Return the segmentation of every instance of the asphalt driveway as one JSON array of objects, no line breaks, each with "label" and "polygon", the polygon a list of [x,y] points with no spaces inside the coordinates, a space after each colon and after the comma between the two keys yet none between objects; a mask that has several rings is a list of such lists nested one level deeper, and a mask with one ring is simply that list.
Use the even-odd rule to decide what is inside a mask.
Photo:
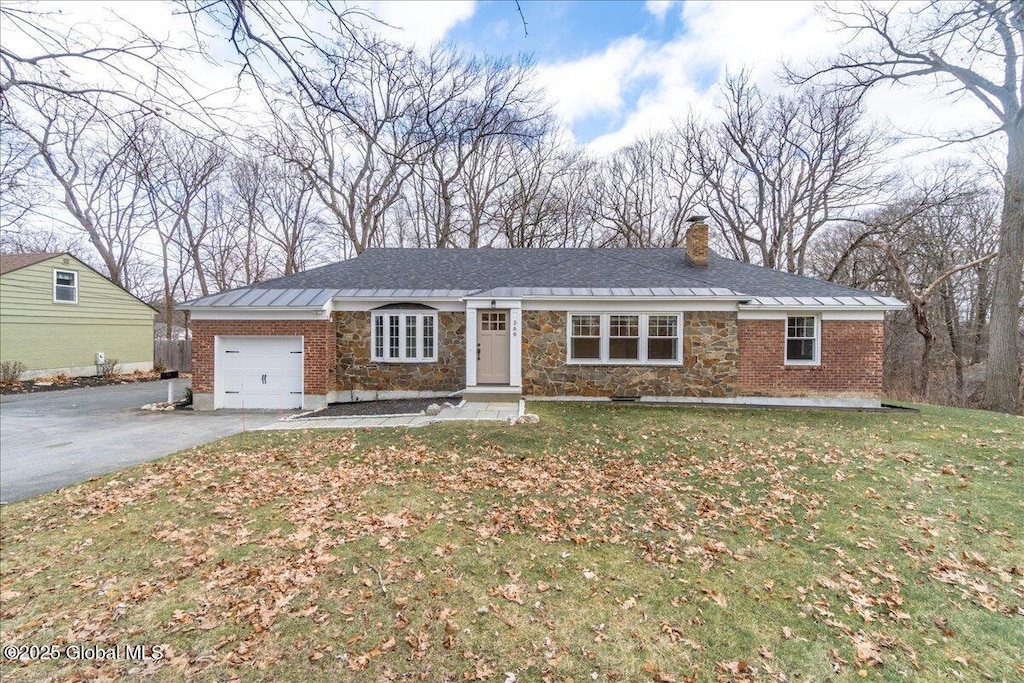
[{"label": "asphalt driveway", "polygon": [[[174,452],[242,431],[243,416],[237,412],[195,413],[191,411],[153,412],[139,410],[142,405],[167,399],[167,382],[159,381],[16,395],[0,396],[0,501],[7,504],[146,461],[157,459]],[[244,417],[246,428],[260,427],[278,419],[277,413],[248,413]],[[179,395],[185,390],[179,381]]]}]

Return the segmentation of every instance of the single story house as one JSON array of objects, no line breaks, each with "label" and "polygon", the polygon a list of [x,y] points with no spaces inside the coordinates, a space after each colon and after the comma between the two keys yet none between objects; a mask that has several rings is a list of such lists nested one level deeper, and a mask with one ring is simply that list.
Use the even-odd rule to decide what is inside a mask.
[{"label": "single story house", "polygon": [[239,408],[314,409],[332,402],[461,394],[467,398],[567,398],[878,407],[882,388],[883,320],[885,312],[904,307],[900,300],[726,259],[708,250],[706,223],[696,221],[687,232],[685,248],[643,249],[368,249],[356,258],[268,282],[197,299],[182,306],[191,313],[193,337],[193,396],[196,409]]},{"label": "single story house", "polygon": [[153,369],[153,324],[156,310],[69,253],[21,253],[0,255],[0,360],[24,363],[27,369],[22,378],[65,374],[69,376],[97,375],[99,365],[108,359],[117,361],[120,372],[148,371]]}]

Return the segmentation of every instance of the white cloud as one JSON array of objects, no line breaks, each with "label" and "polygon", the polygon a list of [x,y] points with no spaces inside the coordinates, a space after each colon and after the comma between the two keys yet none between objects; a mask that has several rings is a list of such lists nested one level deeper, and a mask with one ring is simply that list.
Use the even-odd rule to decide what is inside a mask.
[{"label": "white cloud", "polygon": [[556,112],[568,126],[593,114],[616,114],[623,105],[623,89],[636,75],[637,66],[643,54],[649,49],[647,43],[638,37],[633,36],[610,44],[604,51],[575,61],[539,66],[539,83],[548,93]]},{"label": "white cloud", "polygon": [[461,22],[469,20],[475,12],[475,0],[451,0],[432,2],[424,2],[404,0],[382,0],[364,4],[376,17],[390,26],[377,27],[379,31],[386,37],[419,47],[427,47],[443,39],[451,29]]},{"label": "white cloud", "polygon": [[646,0],[645,7],[646,11],[652,15],[660,21],[664,20],[671,7],[675,4],[674,0]]},{"label": "white cloud", "polygon": [[[667,128],[673,120],[692,110],[713,112],[720,98],[719,84],[727,69],[732,72],[747,68],[754,82],[769,93],[786,89],[777,76],[783,61],[799,66],[834,55],[844,39],[816,12],[814,4],[803,2],[685,2],[679,15],[685,31],[660,45],[631,37],[619,41],[605,50],[572,62],[542,67],[542,81],[569,125],[589,114],[614,114],[623,121],[617,129],[586,143],[594,154],[607,154],[649,132]],[[920,82],[911,87],[879,88],[867,98],[868,115],[894,131],[951,131],[988,118],[982,107],[968,98],[952,105],[932,83]],[[622,94],[631,88],[643,88],[635,103],[625,102]],[[648,5],[648,11],[655,14],[669,9]]]}]

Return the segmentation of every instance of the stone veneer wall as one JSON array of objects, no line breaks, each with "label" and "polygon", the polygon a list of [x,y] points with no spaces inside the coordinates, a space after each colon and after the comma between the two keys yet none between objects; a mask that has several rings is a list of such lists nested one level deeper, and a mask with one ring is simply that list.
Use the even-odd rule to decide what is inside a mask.
[{"label": "stone veneer wall", "polygon": [[739,321],[740,361],[739,392],[747,396],[797,397],[817,396],[875,398],[881,397],[882,390],[884,325],[883,321],[843,321],[825,320],[821,322],[820,365],[785,365],[785,320],[743,320]]},{"label": "stone veneer wall", "polygon": [[567,363],[567,313],[563,311],[523,311],[523,339],[522,366],[523,394],[538,396],[575,396],[602,397],[634,395],[657,396],[729,397],[735,396],[738,376],[738,341],[736,312],[688,312],[683,314],[683,363],[678,365],[579,365]]},{"label": "stone veneer wall", "polygon": [[420,363],[392,363],[371,361],[371,311],[346,311],[333,313],[336,333],[337,375],[337,389],[343,391],[457,391],[465,388],[465,312],[438,312],[437,361]]}]

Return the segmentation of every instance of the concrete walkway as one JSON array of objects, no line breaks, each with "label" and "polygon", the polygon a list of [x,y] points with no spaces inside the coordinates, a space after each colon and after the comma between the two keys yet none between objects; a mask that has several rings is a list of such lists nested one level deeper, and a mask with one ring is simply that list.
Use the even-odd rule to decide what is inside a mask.
[{"label": "concrete walkway", "polygon": [[424,414],[406,415],[331,417],[307,418],[300,416],[289,417],[258,427],[259,430],[341,429],[350,428],[397,427],[420,427],[446,421],[506,421],[523,416],[525,407],[525,402],[469,402],[463,401],[459,406],[445,406],[438,415],[430,416]]}]

